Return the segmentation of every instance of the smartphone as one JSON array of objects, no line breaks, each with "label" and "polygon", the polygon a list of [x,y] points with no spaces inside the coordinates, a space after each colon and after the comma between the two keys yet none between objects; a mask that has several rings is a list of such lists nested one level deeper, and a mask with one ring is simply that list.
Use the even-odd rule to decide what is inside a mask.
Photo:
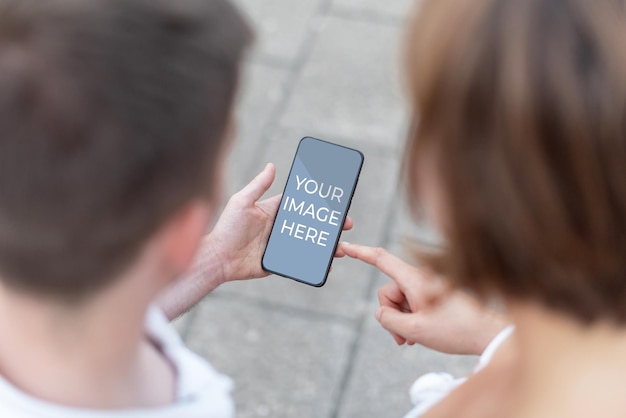
[{"label": "smartphone", "polygon": [[304,137],[299,143],[284,190],[280,204],[262,260],[263,270],[316,287],[322,287],[326,281],[339,240],[343,225],[357,184],[364,158],[360,151],[311,137]]}]

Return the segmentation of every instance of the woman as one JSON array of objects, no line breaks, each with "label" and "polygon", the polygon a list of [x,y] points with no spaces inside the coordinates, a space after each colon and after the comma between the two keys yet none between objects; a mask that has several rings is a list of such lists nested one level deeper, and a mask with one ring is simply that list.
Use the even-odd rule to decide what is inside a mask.
[{"label": "woman", "polygon": [[407,144],[406,177],[410,207],[437,224],[445,241],[441,254],[415,253],[427,276],[381,250],[343,243],[341,252],[376,265],[394,280],[379,292],[381,304],[376,316],[400,343],[426,342],[447,352],[478,352],[504,327],[504,320],[473,305],[463,291],[477,296],[482,303],[499,302],[517,329],[488,364],[430,410],[425,417],[626,417],[626,129],[626,22],[622,0],[425,0],[409,34],[408,71],[414,126]]}]

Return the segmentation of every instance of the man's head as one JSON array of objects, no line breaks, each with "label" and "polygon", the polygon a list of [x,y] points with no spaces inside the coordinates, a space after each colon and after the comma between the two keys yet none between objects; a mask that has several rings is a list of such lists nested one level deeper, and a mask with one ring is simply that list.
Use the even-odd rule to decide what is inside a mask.
[{"label": "man's head", "polygon": [[414,196],[435,197],[435,210],[447,242],[443,255],[428,261],[459,284],[485,296],[495,293],[511,300],[538,303],[585,322],[607,320],[626,325],[626,14],[623,0],[426,0],[411,34],[409,61],[415,128],[409,139],[407,167],[410,193]]},{"label": "man's head", "polygon": [[243,19],[227,0],[215,0],[0,0],[0,276],[6,285],[22,291],[77,301],[105,287],[136,260],[143,246],[169,218],[193,199],[214,199],[217,170],[231,116],[240,60],[252,35]]}]

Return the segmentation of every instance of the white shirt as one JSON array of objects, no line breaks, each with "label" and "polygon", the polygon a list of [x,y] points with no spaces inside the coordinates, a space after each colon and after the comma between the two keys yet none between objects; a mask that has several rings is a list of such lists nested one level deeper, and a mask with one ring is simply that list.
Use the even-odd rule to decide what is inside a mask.
[{"label": "white shirt", "polygon": [[186,348],[176,332],[159,309],[151,306],[146,317],[146,332],[160,347],[165,355],[177,370],[177,392],[175,402],[167,406],[155,408],[109,411],[70,408],[39,400],[17,389],[0,376],[0,417],[5,418],[183,418],[233,418],[235,414],[234,403],[230,394],[233,384],[229,378],[220,374],[206,361]]},{"label": "white shirt", "polygon": [[[403,418],[418,418],[427,412],[460,385],[466,381],[466,378],[455,378],[451,375],[447,373],[429,373],[422,376],[414,382],[410,390],[411,399],[415,407]],[[489,363],[498,349],[512,334],[514,330],[514,326],[508,326],[497,335],[488,345],[481,356],[475,371],[479,371]]]}]

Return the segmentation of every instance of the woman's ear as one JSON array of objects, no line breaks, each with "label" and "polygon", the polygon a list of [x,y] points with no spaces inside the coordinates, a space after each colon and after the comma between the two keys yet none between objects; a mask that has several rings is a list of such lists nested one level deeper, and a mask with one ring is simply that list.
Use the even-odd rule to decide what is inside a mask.
[{"label": "woman's ear", "polygon": [[181,274],[189,268],[193,262],[203,238],[206,234],[213,215],[213,210],[212,206],[209,202],[197,199],[191,202],[179,210],[164,226],[159,234],[162,266],[170,275],[177,276]]}]

